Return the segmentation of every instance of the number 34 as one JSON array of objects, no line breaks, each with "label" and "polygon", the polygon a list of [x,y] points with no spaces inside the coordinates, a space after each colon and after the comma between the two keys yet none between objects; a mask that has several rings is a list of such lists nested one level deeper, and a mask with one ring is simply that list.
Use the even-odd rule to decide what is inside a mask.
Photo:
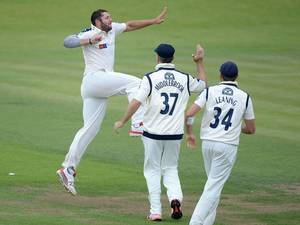
[{"label": "number 34", "polygon": [[[224,117],[221,122],[221,124],[225,126],[225,131],[227,131],[232,124],[231,121],[234,109],[230,108],[229,110]],[[214,110],[214,119],[215,119],[214,123],[210,123],[210,127],[214,129],[218,126],[221,118],[220,119],[221,112],[222,114],[222,109],[218,107],[215,107]]]}]

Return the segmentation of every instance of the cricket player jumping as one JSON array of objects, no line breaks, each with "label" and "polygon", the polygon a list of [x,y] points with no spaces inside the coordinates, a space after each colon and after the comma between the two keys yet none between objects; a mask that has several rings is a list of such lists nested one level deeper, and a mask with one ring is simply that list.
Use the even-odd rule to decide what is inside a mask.
[{"label": "cricket player jumping", "polygon": [[[83,115],[84,125],[76,134],[63,163],[63,168],[59,169],[57,173],[63,185],[71,194],[76,195],[76,190],[74,184],[75,170],[79,163],[89,144],[94,138],[100,129],[106,110],[108,98],[115,95],[127,95],[130,102],[133,97],[133,93],[138,89],[141,81],[139,78],[121,73],[114,72],[115,46],[115,37],[123,32],[128,32],[143,28],[147,26],[162,23],[166,16],[167,10],[165,7],[159,16],[153,19],[130,21],[126,23],[118,23],[112,22],[111,16],[106,10],[100,9],[93,12],[91,16],[91,27],[75,35],[71,35],[66,38],[63,45],[68,48],[82,47],[85,64],[85,68],[81,86],[81,94],[83,101]],[[143,114],[142,109],[132,116],[132,124],[130,134],[133,136],[142,134],[141,125]]]}]

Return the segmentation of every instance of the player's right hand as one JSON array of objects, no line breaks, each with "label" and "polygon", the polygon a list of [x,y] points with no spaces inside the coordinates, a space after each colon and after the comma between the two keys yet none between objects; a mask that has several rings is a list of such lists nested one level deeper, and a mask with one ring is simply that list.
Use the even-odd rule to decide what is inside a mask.
[{"label": "player's right hand", "polygon": [[91,39],[91,41],[94,45],[95,44],[101,41],[102,40],[102,36],[100,34],[95,34]]},{"label": "player's right hand", "polygon": [[192,54],[192,55],[194,62],[198,62],[203,60],[204,56],[204,48],[199,44],[196,45],[196,50],[194,54]]},{"label": "player's right hand", "polygon": [[116,123],[115,121],[114,128],[115,132],[118,133],[118,129],[122,128],[124,125],[125,124],[121,121],[117,121]]}]

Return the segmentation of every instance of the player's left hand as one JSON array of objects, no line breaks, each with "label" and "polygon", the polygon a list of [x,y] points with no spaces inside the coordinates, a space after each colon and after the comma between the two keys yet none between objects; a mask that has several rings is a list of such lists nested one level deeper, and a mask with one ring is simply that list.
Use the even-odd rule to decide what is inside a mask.
[{"label": "player's left hand", "polygon": [[190,148],[195,149],[196,147],[196,138],[194,134],[189,134],[191,135],[187,135],[187,147]]},{"label": "player's left hand", "polygon": [[119,133],[118,130],[119,129],[123,127],[124,125],[125,124],[121,121],[117,121],[116,123],[115,121],[114,128],[115,132],[118,133]]},{"label": "player's left hand", "polygon": [[167,7],[165,6],[163,10],[160,14],[161,15],[159,15],[154,19],[154,23],[156,24],[160,24],[160,23],[164,22],[165,18],[167,14]]},{"label": "player's left hand", "polygon": [[204,48],[199,44],[196,45],[196,50],[194,54],[192,54],[192,55],[194,62],[199,62],[203,61],[204,55]]}]

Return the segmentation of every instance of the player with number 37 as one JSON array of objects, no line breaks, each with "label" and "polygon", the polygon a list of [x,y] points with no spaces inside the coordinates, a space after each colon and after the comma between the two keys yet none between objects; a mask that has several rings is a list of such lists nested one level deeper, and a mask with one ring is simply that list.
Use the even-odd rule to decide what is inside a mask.
[{"label": "player with number 37", "polygon": [[184,132],[184,114],[191,91],[200,93],[206,86],[206,77],[203,64],[204,49],[198,44],[193,59],[196,64],[198,75],[198,79],[188,74],[178,71],[172,63],[175,50],[171,44],[161,44],[154,50],[157,54],[157,64],[154,72],[148,73],[144,76],[140,87],[133,99],[129,105],[127,110],[121,120],[116,122],[114,127],[116,130],[122,127],[142,104],[146,105],[145,115],[143,121],[144,130],[142,138],[145,152],[144,159],[144,175],[146,180],[149,193],[150,209],[150,214],[147,218],[151,221],[157,221],[161,220],[162,211],[160,194],[161,192],[161,178],[163,178],[163,183],[167,190],[168,197],[172,211],[171,217],[179,220],[182,216],[181,205],[183,196],[178,175],[178,164],[181,140]]}]

